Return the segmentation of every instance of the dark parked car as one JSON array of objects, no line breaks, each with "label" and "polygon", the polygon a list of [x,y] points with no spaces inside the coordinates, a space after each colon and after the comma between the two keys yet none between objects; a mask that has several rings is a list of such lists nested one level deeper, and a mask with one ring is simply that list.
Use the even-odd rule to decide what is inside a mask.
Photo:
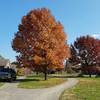
[{"label": "dark parked car", "polygon": [[14,70],[10,68],[1,68],[0,71],[0,79],[6,80],[9,81],[15,81],[16,79],[16,74],[15,70]]}]

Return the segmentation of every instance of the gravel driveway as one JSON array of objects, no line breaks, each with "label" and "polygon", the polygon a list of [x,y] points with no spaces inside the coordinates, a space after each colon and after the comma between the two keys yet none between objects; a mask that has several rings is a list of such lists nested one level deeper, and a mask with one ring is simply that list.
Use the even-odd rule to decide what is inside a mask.
[{"label": "gravel driveway", "polygon": [[7,83],[3,86],[0,88],[0,100],[59,100],[59,97],[60,95],[65,89],[70,88],[77,84],[78,82],[78,80],[74,78],[68,78],[68,81],[60,85],[55,86],[55,87],[40,89],[25,89],[17,88],[18,83]]}]

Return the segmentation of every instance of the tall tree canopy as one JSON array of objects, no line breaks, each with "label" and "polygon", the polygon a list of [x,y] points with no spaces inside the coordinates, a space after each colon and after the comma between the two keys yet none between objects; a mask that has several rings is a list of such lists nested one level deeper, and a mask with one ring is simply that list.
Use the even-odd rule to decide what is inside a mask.
[{"label": "tall tree canopy", "polygon": [[75,64],[80,63],[81,63],[82,67],[85,68],[83,67],[94,66],[100,66],[100,40],[98,39],[92,38],[94,37],[87,36],[83,36],[81,37],[76,39],[76,42],[75,40],[74,45],[71,45],[71,56],[70,61]]},{"label": "tall tree canopy", "polygon": [[15,35],[15,39],[14,37],[12,44],[12,47],[15,51],[19,53],[19,56],[17,56],[17,59],[20,65],[32,68],[34,68],[36,71],[37,69],[45,73],[45,78],[46,80],[46,76],[47,70],[48,68],[52,68],[52,65],[54,69],[59,68],[63,68],[64,65],[63,64],[64,58],[65,60],[68,56],[69,58],[69,49],[67,44],[66,43],[66,35],[64,31],[63,27],[61,23],[56,21],[54,17],[52,16],[50,11],[49,10],[45,8],[40,8],[42,9],[37,9],[30,11],[27,15],[22,17],[22,20],[20,25],[19,26],[18,31]]}]

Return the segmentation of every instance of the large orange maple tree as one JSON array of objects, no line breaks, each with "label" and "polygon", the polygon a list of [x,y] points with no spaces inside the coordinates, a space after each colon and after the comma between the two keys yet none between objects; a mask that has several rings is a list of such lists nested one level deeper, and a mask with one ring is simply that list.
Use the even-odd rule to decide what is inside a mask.
[{"label": "large orange maple tree", "polygon": [[45,8],[40,8],[42,9],[37,9],[30,11],[27,15],[23,16],[20,24],[19,25],[17,33],[16,33],[14,38],[12,42],[12,46],[13,50],[20,54],[17,57],[18,63],[19,61],[20,66],[32,68],[32,69],[41,71],[43,72],[45,76],[45,81],[47,78],[47,70],[50,69],[63,69],[64,65],[63,64],[64,60],[69,57],[69,48],[66,42],[66,35],[64,31],[64,29],[61,23],[56,21],[54,17],[52,16],[50,11],[49,10]]}]

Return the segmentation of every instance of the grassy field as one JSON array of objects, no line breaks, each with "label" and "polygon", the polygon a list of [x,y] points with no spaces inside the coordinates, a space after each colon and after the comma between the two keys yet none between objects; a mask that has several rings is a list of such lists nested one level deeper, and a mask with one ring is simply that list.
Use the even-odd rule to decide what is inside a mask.
[{"label": "grassy field", "polygon": [[22,80],[20,84],[17,86],[20,88],[25,88],[29,89],[38,88],[46,88],[54,86],[62,83],[66,81],[66,79],[62,78],[47,78],[49,79],[45,81],[42,77],[38,77],[34,76],[36,77],[27,77],[26,79]]},{"label": "grassy field", "polygon": [[60,100],[100,100],[100,78],[81,78],[78,80],[80,80],[79,84],[71,89],[67,90],[65,90],[62,94],[60,98]]},{"label": "grassy field", "polygon": [[1,83],[0,81],[0,88],[3,84],[2,81]]}]

